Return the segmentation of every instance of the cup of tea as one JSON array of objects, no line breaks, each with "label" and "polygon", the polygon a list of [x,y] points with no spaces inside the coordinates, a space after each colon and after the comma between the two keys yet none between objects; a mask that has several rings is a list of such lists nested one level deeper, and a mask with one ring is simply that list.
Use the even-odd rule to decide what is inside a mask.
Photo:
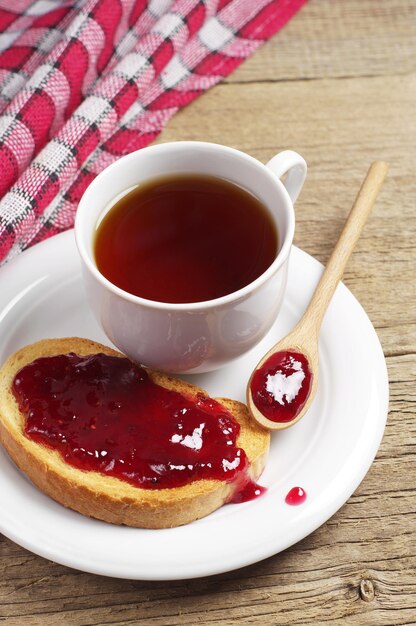
[{"label": "cup of tea", "polygon": [[280,310],[286,286],[289,256],[294,234],[294,204],[306,177],[306,162],[294,151],[284,151],[275,156],[265,165],[247,154],[226,146],[202,142],[173,142],[149,147],[122,157],[98,175],[84,193],[76,214],[75,233],[88,298],[94,314],[112,343],[122,352],[134,360],[153,368],[174,373],[206,372],[220,367],[247,352],[267,334]]}]

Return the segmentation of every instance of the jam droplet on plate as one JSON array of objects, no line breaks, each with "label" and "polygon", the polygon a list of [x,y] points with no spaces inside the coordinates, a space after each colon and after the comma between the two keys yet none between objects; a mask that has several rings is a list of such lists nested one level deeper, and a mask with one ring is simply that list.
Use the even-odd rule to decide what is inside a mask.
[{"label": "jam droplet on plate", "polygon": [[254,404],[261,413],[270,420],[276,422],[288,422],[294,420],[303,407],[309,395],[312,381],[312,375],[307,358],[302,353],[282,351],[273,354],[253,375],[250,388]]},{"label": "jam droplet on plate", "polygon": [[[25,433],[28,438],[59,451],[66,462],[82,470],[95,471],[121,479],[141,488],[154,489],[178,487],[199,479],[215,479],[232,482],[243,495],[246,489],[253,489],[253,498],[261,488],[251,483],[248,473],[249,463],[244,450],[236,445],[241,426],[226,409],[216,401],[201,394],[190,397],[154,383],[145,369],[123,358],[101,354],[81,356],[71,353],[40,358],[22,368],[13,380],[13,391],[20,408],[25,417]],[[234,493],[229,500],[238,501],[239,493]]]},{"label": "jam droplet on plate", "polygon": [[301,487],[292,487],[285,497],[285,502],[289,505],[296,506],[301,504],[306,501],[307,496],[306,491]]}]

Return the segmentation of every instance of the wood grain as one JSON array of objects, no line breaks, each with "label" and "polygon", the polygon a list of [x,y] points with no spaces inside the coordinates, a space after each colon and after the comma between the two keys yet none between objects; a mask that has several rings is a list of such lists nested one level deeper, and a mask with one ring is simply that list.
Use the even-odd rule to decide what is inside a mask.
[{"label": "wood grain", "polygon": [[416,216],[416,3],[410,0],[311,0],[289,25],[225,81],[181,112],[172,121],[159,140],[201,139],[235,146],[264,161],[284,148],[293,148],[303,155],[310,166],[307,182],[297,204],[296,244],[324,263],[334,245],[363,176],[372,160],[383,159],[390,164],[389,176],[343,278],[369,314],[382,343],[390,376],[390,411],[385,435],[376,459],[364,481],[340,511],[317,531],[285,552],[242,570],[200,580],[163,583],[124,581],[77,572],[36,557],[0,535],[0,625],[17,626],[103,625],[108,624],[152,626],[249,624],[254,626],[305,625],[394,626],[416,624],[416,408]]}]

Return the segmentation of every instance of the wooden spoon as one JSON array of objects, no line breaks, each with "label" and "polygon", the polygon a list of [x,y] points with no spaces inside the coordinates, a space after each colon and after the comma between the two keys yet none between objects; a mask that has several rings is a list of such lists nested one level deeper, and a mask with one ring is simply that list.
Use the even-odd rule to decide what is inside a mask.
[{"label": "wooden spoon", "polygon": [[[308,409],[317,391],[319,362],[318,353],[318,338],[322,320],[354,247],[358,240],[379,192],[387,172],[387,164],[378,160],[371,165],[353,205],[344,227],[326,266],[305,313],[292,332],[268,351],[255,368],[247,385],[247,403],[250,413],[259,424],[271,430],[278,430],[287,428],[298,422]],[[302,355],[306,358],[311,377],[297,359],[294,370],[303,370],[306,397],[301,401],[302,391],[290,391],[296,395],[293,399],[283,390],[272,392],[278,394],[278,399],[266,391],[265,395],[275,410],[282,412],[281,406],[285,404],[289,409],[289,413],[279,417],[286,420],[292,410],[295,416],[289,421],[275,421],[276,415],[270,420],[255,403],[252,394],[252,381],[256,373],[273,354],[276,361],[283,353],[291,352]],[[279,375],[284,385],[289,377]],[[256,386],[261,377],[258,373],[254,382]],[[308,378],[311,384],[307,393]],[[291,363],[295,363],[293,356]],[[285,396],[286,402],[282,401]]]}]

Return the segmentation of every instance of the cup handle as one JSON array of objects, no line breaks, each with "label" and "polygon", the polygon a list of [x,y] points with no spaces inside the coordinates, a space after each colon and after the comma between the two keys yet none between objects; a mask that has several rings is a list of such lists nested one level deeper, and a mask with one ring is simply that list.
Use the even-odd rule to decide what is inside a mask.
[{"label": "cup handle", "polygon": [[276,155],[269,160],[266,165],[276,176],[280,178],[285,174],[287,174],[286,179],[282,182],[286,189],[290,197],[293,204],[294,204],[301,190],[307,174],[307,165],[304,159],[297,153],[293,151],[287,150]]}]

